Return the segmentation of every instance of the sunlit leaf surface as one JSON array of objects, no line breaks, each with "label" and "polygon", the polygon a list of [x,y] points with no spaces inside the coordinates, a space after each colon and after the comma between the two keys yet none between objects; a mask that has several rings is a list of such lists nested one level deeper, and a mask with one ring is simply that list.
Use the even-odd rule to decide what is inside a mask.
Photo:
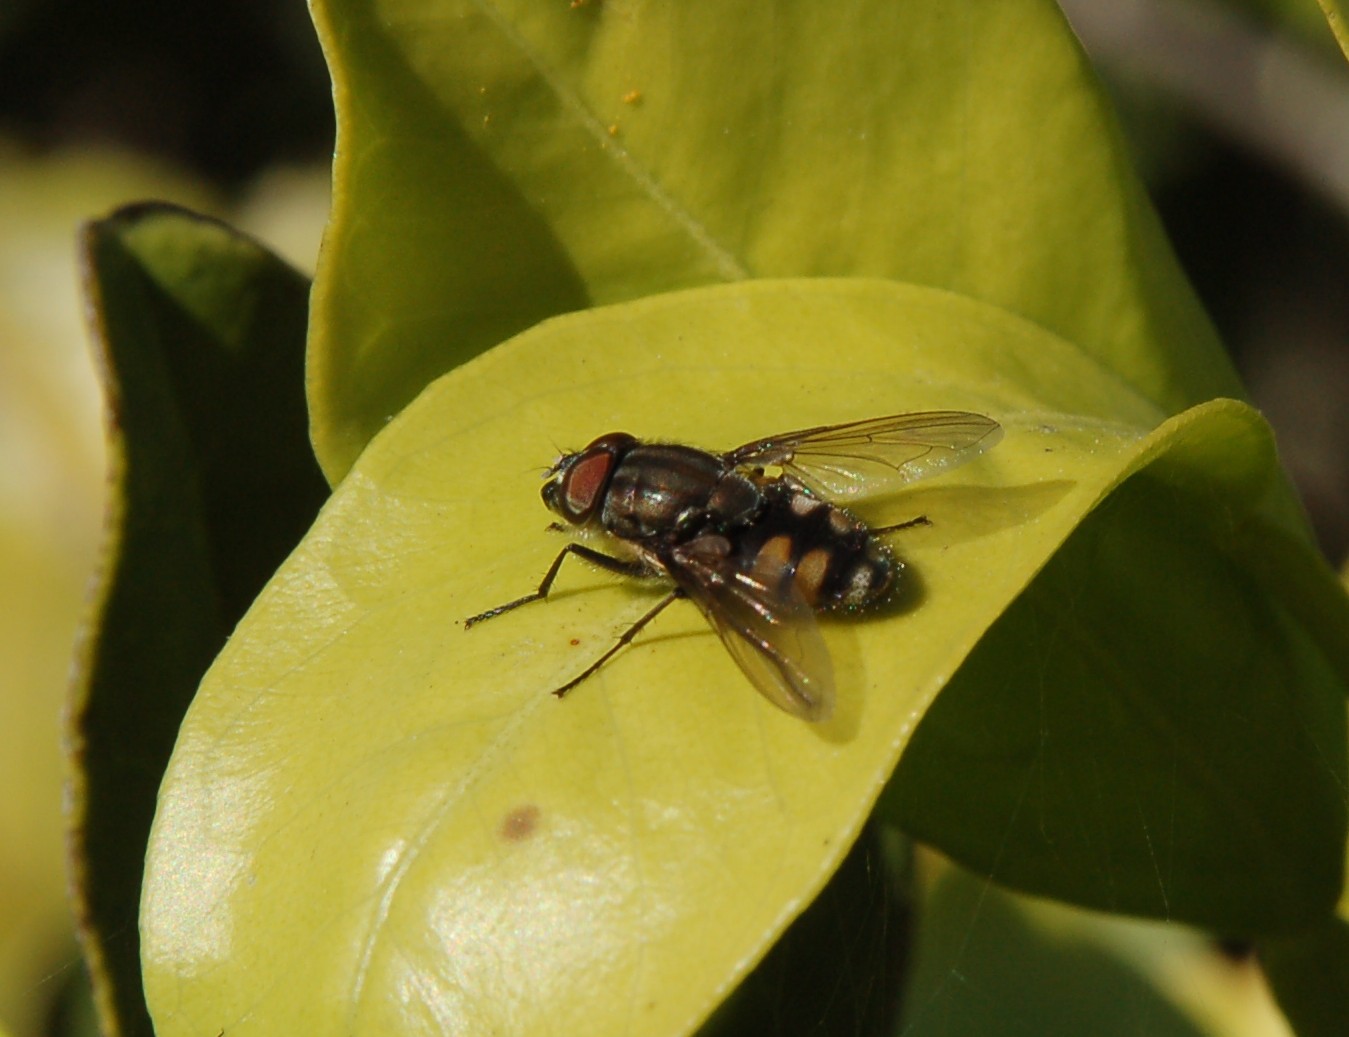
[{"label": "sunlit leaf surface", "polygon": [[1001,306],[1081,345],[1130,386],[1168,411],[1242,391],[1166,245],[1094,76],[1056,5],[1048,0],[960,3],[945,0],[731,3],[715,0],[473,3],[468,0],[318,0],[312,7],[335,83],[338,125],[333,217],[317,275],[310,343],[310,397],[316,447],[329,479],[339,479],[371,436],[437,375],[550,315],[696,285],[761,277],[877,276],[947,288]]},{"label": "sunlit leaf surface", "polygon": [[[854,837],[922,714],[982,635],[1090,511],[1136,466],[1160,466],[1186,428],[1260,427],[1243,405],[1219,401],[1149,435],[1163,415],[1071,345],[1005,313],[946,293],[879,282],[762,282],[653,299],[551,321],[434,384],[375,440],[230,640],[193,703],[162,791],[141,914],[146,985],[159,1033],[684,1033],[707,1014],[826,880]],[[565,571],[551,598],[465,632],[459,620],[532,589],[562,544],[538,498],[539,474],[558,452],[614,429],[721,449],[786,428],[933,407],[973,409],[1004,422],[1006,439],[979,461],[858,509],[876,523],[925,515],[931,524],[895,536],[911,585],[894,608],[825,627],[840,685],[835,718],[821,726],[795,720],[757,696],[691,606],[670,609],[625,652],[561,702],[549,694],[654,602],[654,591],[579,567]],[[1280,500],[1269,452],[1190,473],[1218,502],[1223,485],[1263,480]],[[1286,512],[1258,496],[1251,511],[1275,528]]]},{"label": "sunlit leaf surface", "polygon": [[1331,30],[1345,57],[1349,58],[1349,24],[1347,24],[1342,0],[1318,0]]}]

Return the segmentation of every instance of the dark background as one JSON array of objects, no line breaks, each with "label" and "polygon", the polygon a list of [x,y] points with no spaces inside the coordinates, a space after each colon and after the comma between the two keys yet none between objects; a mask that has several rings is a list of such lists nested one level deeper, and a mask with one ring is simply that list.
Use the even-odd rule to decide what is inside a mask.
[{"label": "dark background", "polygon": [[224,4],[195,0],[5,0],[0,6],[0,134],[42,152],[65,145],[113,144],[174,161],[221,187],[238,189],[262,169],[279,161],[318,160],[331,153],[333,136],[331,91],[320,49],[305,5],[299,0],[234,0]]},{"label": "dark background", "polygon": [[[1148,30],[1176,39],[1169,26],[1144,25],[1103,45],[1083,13],[1116,0],[1075,0],[1065,4],[1117,99],[1174,244],[1252,391],[1278,431],[1286,465],[1298,483],[1325,549],[1335,565],[1349,552],[1349,421],[1341,402],[1349,398],[1349,223],[1343,205],[1307,185],[1314,177],[1225,124],[1150,77],[1147,59],[1157,50]],[[70,145],[111,144],[170,160],[196,174],[230,197],[267,167],[284,162],[323,162],[332,154],[331,87],[305,6],[296,0],[242,0],[210,5],[189,0],[8,0],[0,4],[0,137],[38,156]],[[1300,36],[1254,18],[1224,6],[1249,32],[1285,35],[1308,61],[1349,84],[1349,73],[1326,31],[1304,18]],[[1222,40],[1197,52],[1190,65],[1198,82],[1211,81],[1206,68],[1230,65]]]}]

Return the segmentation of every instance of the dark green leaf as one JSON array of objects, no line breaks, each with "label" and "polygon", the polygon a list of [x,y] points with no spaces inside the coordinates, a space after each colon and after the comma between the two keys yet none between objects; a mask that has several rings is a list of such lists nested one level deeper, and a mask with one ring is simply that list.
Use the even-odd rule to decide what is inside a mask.
[{"label": "dark green leaf", "polygon": [[1260,944],[1261,958],[1277,1001],[1299,1037],[1340,1037],[1349,1032],[1349,925],[1342,916],[1328,916],[1305,932]]},{"label": "dark green leaf", "polygon": [[1278,484],[1268,432],[1244,420],[1185,426],[1181,417],[1173,443],[1086,520],[977,647],[921,723],[883,802],[892,820],[1001,882],[1098,908],[1192,922],[1243,935],[1294,928],[1322,915],[1340,892],[1345,838],[1345,679],[1349,641],[1343,590],[1306,541],[1276,523]]},{"label": "dark green leaf", "polygon": [[181,719],[202,675],[253,597],[306,529],[327,493],[308,444],[303,394],[303,356],[308,281],[254,242],[213,221],[166,205],[128,207],[85,227],[83,241],[87,286],[110,417],[112,499],[95,602],[84,631],[70,719],[70,750],[76,775],[73,796],[74,851],[79,914],[105,1028],[109,1033],[150,1034],[142,992],[137,921],[143,859],[160,780]]},{"label": "dark green leaf", "polygon": [[776,1037],[817,1037],[824,1034],[885,1035],[894,1032],[900,1004],[900,977],[904,976],[912,937],[911,847],[906,839],[869,824],[825,888],[700,1031],[701,1037],[733,1037],[744,1034],[772,1034]]}]

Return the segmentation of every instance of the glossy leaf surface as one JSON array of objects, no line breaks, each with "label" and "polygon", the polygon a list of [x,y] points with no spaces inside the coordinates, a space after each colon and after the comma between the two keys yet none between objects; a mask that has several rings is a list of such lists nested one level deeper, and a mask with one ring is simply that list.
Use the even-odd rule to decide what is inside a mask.
[{"label": "glossy leaf surface", "polygon": [[947,288],[1003,307],[1079,344],[1136,391],[1168,411],[1242,391],[1166,245],[1097,84],[1056,5],[1046,0],[984,4],[931,0],[729,4],[715,0],[554,3],[514,0],[487,6],[462,0],[318,0],[313,11],[334,77],[339,129],[333,217],[318,273],[310,341],[310,395],[319,460],[335,482],[373,434],[435,376],[549,315],[711,282],[790,276],[878,276]]},{"label": "glossy leaf surface", "polygon": [[[373,443],[220,655],[189,715],[161,796],[142,915],[146,984],[159,1032],[491,1032],[683,1033],[707,1015],[829,877],[938,690],[1080,522],[1136,470],[1190,485],[1212,515],[1263,524],[1291,541],[1299,535],[1258,418],[1241,404],[1220,401],[1158,428],[1162,415],[1078,349],[1019,318],[947,293],[883,282],[762,282],[663,297],[551,321],[434,384]],[[924,514],[932,523],[897,538],[911,587],[894,609],[825,626],[841,690],[834,720],[812,726],[781,713],[755,694],[692,607],[673,609],[565,701],[548,695],[654,602],[653,591],[578,567],[565,571],[551,598],[465,632],[457,621],[532,589],[561,546],[538,499],[538,475],[557,453],[613,428],[720,449],[786,428],[933,407],[973,409],[1003,421],[1008,435],[994,451],[968,466],[869,504],[861,514],[880,524]],[[1203,746],[1220,789],[1237,767],[1264,773],[1283,758]],[[1306,761],[1292,779],[1324,801],[1344,769],[1335,759]],[[1174,897],[1172,912],[1241,914],[1240,904],[1198,904]],[[1343,843],[1342,826],[1311,868],[1318,876]],[[1315,585],[1318,572],[1304,550],[1290,571]],[[994,852],[1005,832],[990,825],[978,852]],[[1232,449],[1192,451],[1192,437]],[[1177,690],[1161,683],[1146,692],[1162,700]],[[993,780],[1019,780],[1016,760]],[[969,835],[957,819],[948,841]]]},{"label": "glossy leaf surface", "polygon": [[1344,8],[1341,0],[1318,0],[1331,30],[1345,57],[1349,59],[1349,25],[1346,21]]}]

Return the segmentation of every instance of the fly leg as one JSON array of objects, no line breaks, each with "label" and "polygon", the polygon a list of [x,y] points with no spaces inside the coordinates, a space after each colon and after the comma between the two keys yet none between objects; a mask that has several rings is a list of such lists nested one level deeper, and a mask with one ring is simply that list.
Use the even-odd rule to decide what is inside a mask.
[{"label": "fly leg", "polygon": [[569,543],[557,556],[547,571],[536,591],[468,618],[464,622],[465,629],[529,603],[546,597],[557,576],[563,562],[569,554],[573,554],[601,568],[619,575],[637,578],[654,576],[650,568],[639,560],[629,561],[615,558],[581,544]]},{"label": "fly leg", "polygon": [[915,518],[899,523],[883,527],[871,528],[870,533],[874,535],[880,535],[916,527],[931,525],[931,521],[923,514]]},{"label": "fly leg", "polygon": [[613,645],[587,667],[583,672],[552,692],[554,696],[561,698],[597,671],[611,658],[624,647],[652,620],[675,600],[684,596],[684,591],[677,589],[669,593],[633,624],[617,639]]}]

